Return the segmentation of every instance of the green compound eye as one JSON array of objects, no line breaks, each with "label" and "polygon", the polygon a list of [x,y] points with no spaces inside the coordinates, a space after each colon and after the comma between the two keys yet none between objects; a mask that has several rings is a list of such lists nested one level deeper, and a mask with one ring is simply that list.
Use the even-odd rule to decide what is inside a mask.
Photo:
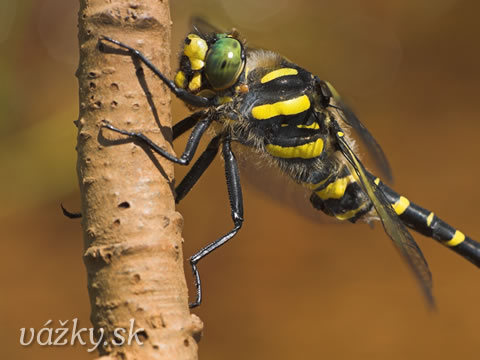
[{"label": "green compound eye", "polygon": [[205,74],[213,89],[218,90],[226,89],[234,84],[237,80],[244,66],[244,62],[242,58],[242,46],[238,40],[231,38],[223,38],[216,41],[210,48],[206,57],[206,61]]}]

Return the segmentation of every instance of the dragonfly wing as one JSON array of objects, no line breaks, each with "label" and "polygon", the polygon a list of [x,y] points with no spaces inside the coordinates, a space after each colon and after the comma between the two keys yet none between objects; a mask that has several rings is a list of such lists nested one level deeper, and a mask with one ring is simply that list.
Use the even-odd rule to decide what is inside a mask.
[{"label": "dragonfly wing", "polygon": [[393,178],[392,171],[388,161],[382,149],[375,139],[365,126],[360,121],[351,109],[342,99],[331,83],[325,82],[328,86],[333,98],[335,107],[343,114],[342,119],[357,133],[359,138],[365,145],[368,152],[372,157],[375,164],[378,168],[382,175],[387,181],[392,182]]},{"label": "dragonfly wing", "polygon": [[360,181],[364,189],[374,206],[386,232],[393,241],[395,246],[409,266],[421,288],[429,305],[434,308],[434,299],[432,293],[432,276],[427,263],[420,249],[399,218],[383,193],[377,186],[368,179],[363,165],[346,142],[344,135],[341,131],[337,131],[336,135],[341,151],[353,169]]}]

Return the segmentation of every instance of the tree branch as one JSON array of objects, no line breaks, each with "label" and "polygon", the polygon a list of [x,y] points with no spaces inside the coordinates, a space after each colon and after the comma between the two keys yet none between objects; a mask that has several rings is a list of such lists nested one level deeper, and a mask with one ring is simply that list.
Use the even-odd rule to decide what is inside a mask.
[{"label": "tree branch", "polygon": [[[88,275],[88,287],[92,309],[91,320],[96,330],[103,329],[105,333],[99,348],[100,354],[123,359],[197,359],[197,338],[202,328],[202,322],[188,311],[188,297],[184,274],[181,231],[183,224],[182,216],[175,211],[173,192],[173,166],[169,161],[155,156],[144,146],[101,127],[103,119],[122,129],[141,131],[172,152],[171,147],[164,137],[171,140],[170,92],[148,69],[143,72],[138,61],[122,51],[99,43],[100,35],[107,35],[139,49],[166,74],[170,74],[170,21],[168,1],[133,2],[129,0],[80,0],[79,27],[80,61],[77,73],[79,88],[78,151],[77,169],[81,194],[85,251],[84,260]],[[143,347],[134,342],[130,345],[113,346],[115,328],[130,329],[131,319],[135,319],[135,329],[144,328],[138,335]]]}]

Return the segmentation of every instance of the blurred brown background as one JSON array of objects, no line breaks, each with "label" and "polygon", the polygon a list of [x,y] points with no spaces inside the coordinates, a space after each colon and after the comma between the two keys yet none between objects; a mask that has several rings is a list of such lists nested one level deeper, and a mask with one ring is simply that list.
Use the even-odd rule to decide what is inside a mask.
[{"label": "blurred brown background", "polygon": [[[480,272],[469,263],[429,239],[415,235],[433,271],[438,312],[429,313],[414,282],[380,226],[315,223],[282,206],[247,184],[244,191],[246,222],[241,232],[230,244],[200,264],[205,294],[204,304],[195,312],[205,321],[204,336],[200,344],[201,359],[290,359],[309,358],[348,359],[478,359],[480,310]],[[253,45],[274,49],[326,80],[331,81],[350,103],[382,145],[394,168],[395,188],[479,241],[478,208],[480,201],[478,156],[480,57],[478,12],[480,3],[473,0],[414,0],[266,1],[175,0],[171,3],[175,52],[187,30],[188,18],[198,13],[223,28],[237,27]],[[61,201],[73,210],[80,208],[75,173],[76,129],[72,123],[77,117],[77,83],[74,74],[77,62],[76,16],[77,0],[4,0],[0,2],[0,217],[1,235],[0,359],[82,359],[92,357],[82,346],[44,347],[35,344],[25,348],[19,345],[20,327],[40,329],[50,318],[58,328],[58,321],[77,318],[82,327],[89,327],[89,304],[82,255],[83,247],[79,222],[65,219],[58,208]],[[189,255],[231,228],[222,165],[218,161],[179,208],[185,219],[185,255]],[[187,113],[182,103],[174,101],[174,114],[177,121]],[[181,139],[175,147],[179,153],[185,140]]]}]

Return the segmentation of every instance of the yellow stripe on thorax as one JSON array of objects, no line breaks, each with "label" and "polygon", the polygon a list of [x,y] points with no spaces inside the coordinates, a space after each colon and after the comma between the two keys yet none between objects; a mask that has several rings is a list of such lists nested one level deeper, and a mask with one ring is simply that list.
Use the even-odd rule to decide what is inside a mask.
[{"label": "yellow stripe on thorax", "polygon": [[259,120],[268,119],[280,115],[292,115],[300,113],[310,108],[310,101],[307,95],[302,95],[302,96],[295,98],[270,104],[261,105],[253,107],[251,112],[254,118]]},{"label": "yellow stripe on thorax", "polygon": [[393,208],[397,215],[401,215],[409,206],[410,205],[410,201],[406,198],[402,196],[400,196],[400,197],[395,204],[392,205]]},{"label": "yellow stripe on thorax", "polygon": [[454,235],[451,240],[447,241],[444,243],[446,246],[453,247],[458,245],[464,241],[465,239],[465,235],[461,232],[458,230],[457,229]]},{"label": "yellow stripe on thorax", "polygon": [[316,122],[311,123],[313,124],[307,125],[297,125],[297,128],[316,129],[315,130],[320,128],[319,124]]},{"label": "yellow stripe on thorax", "polygon": [[[312,129],[316,130],[320,128],[320,125],[316,122],[313,123],[309,125],[304,125],[302,124],[296,125],[296,127],[301,129],[303,128]],[[287,127],[291,124],[286,123],[282,123],[281,126],[282,127]]]},{"label": "yellow stripe on thorax", "polygon": [[261,78],[261,83],[265,83],[273,80],[279,77],[290,75],[294,75],[298,74],[298,70],[291,68],[282,68],[270,72]]},{"label": "yellow stripe on thorax", "polygon": [[265,147],[267,152],[273,156],[281,158],[296,158],[309,159],[317,157],[321,155],[323,151],[323,145],[324,147],[323,139],[320,138],[315,141],[301,145],[289,147],[280,146],[280,145],[267,144]]},{"label": "yellow stripe on thorax", "polygon": [[323,189],[315,192],[322,200],[331,199],[339,199],[344,196],[345,191],[349,183],[355,182],[355,178],[351,175],[341,178],[337,179],[331,183]]}]

